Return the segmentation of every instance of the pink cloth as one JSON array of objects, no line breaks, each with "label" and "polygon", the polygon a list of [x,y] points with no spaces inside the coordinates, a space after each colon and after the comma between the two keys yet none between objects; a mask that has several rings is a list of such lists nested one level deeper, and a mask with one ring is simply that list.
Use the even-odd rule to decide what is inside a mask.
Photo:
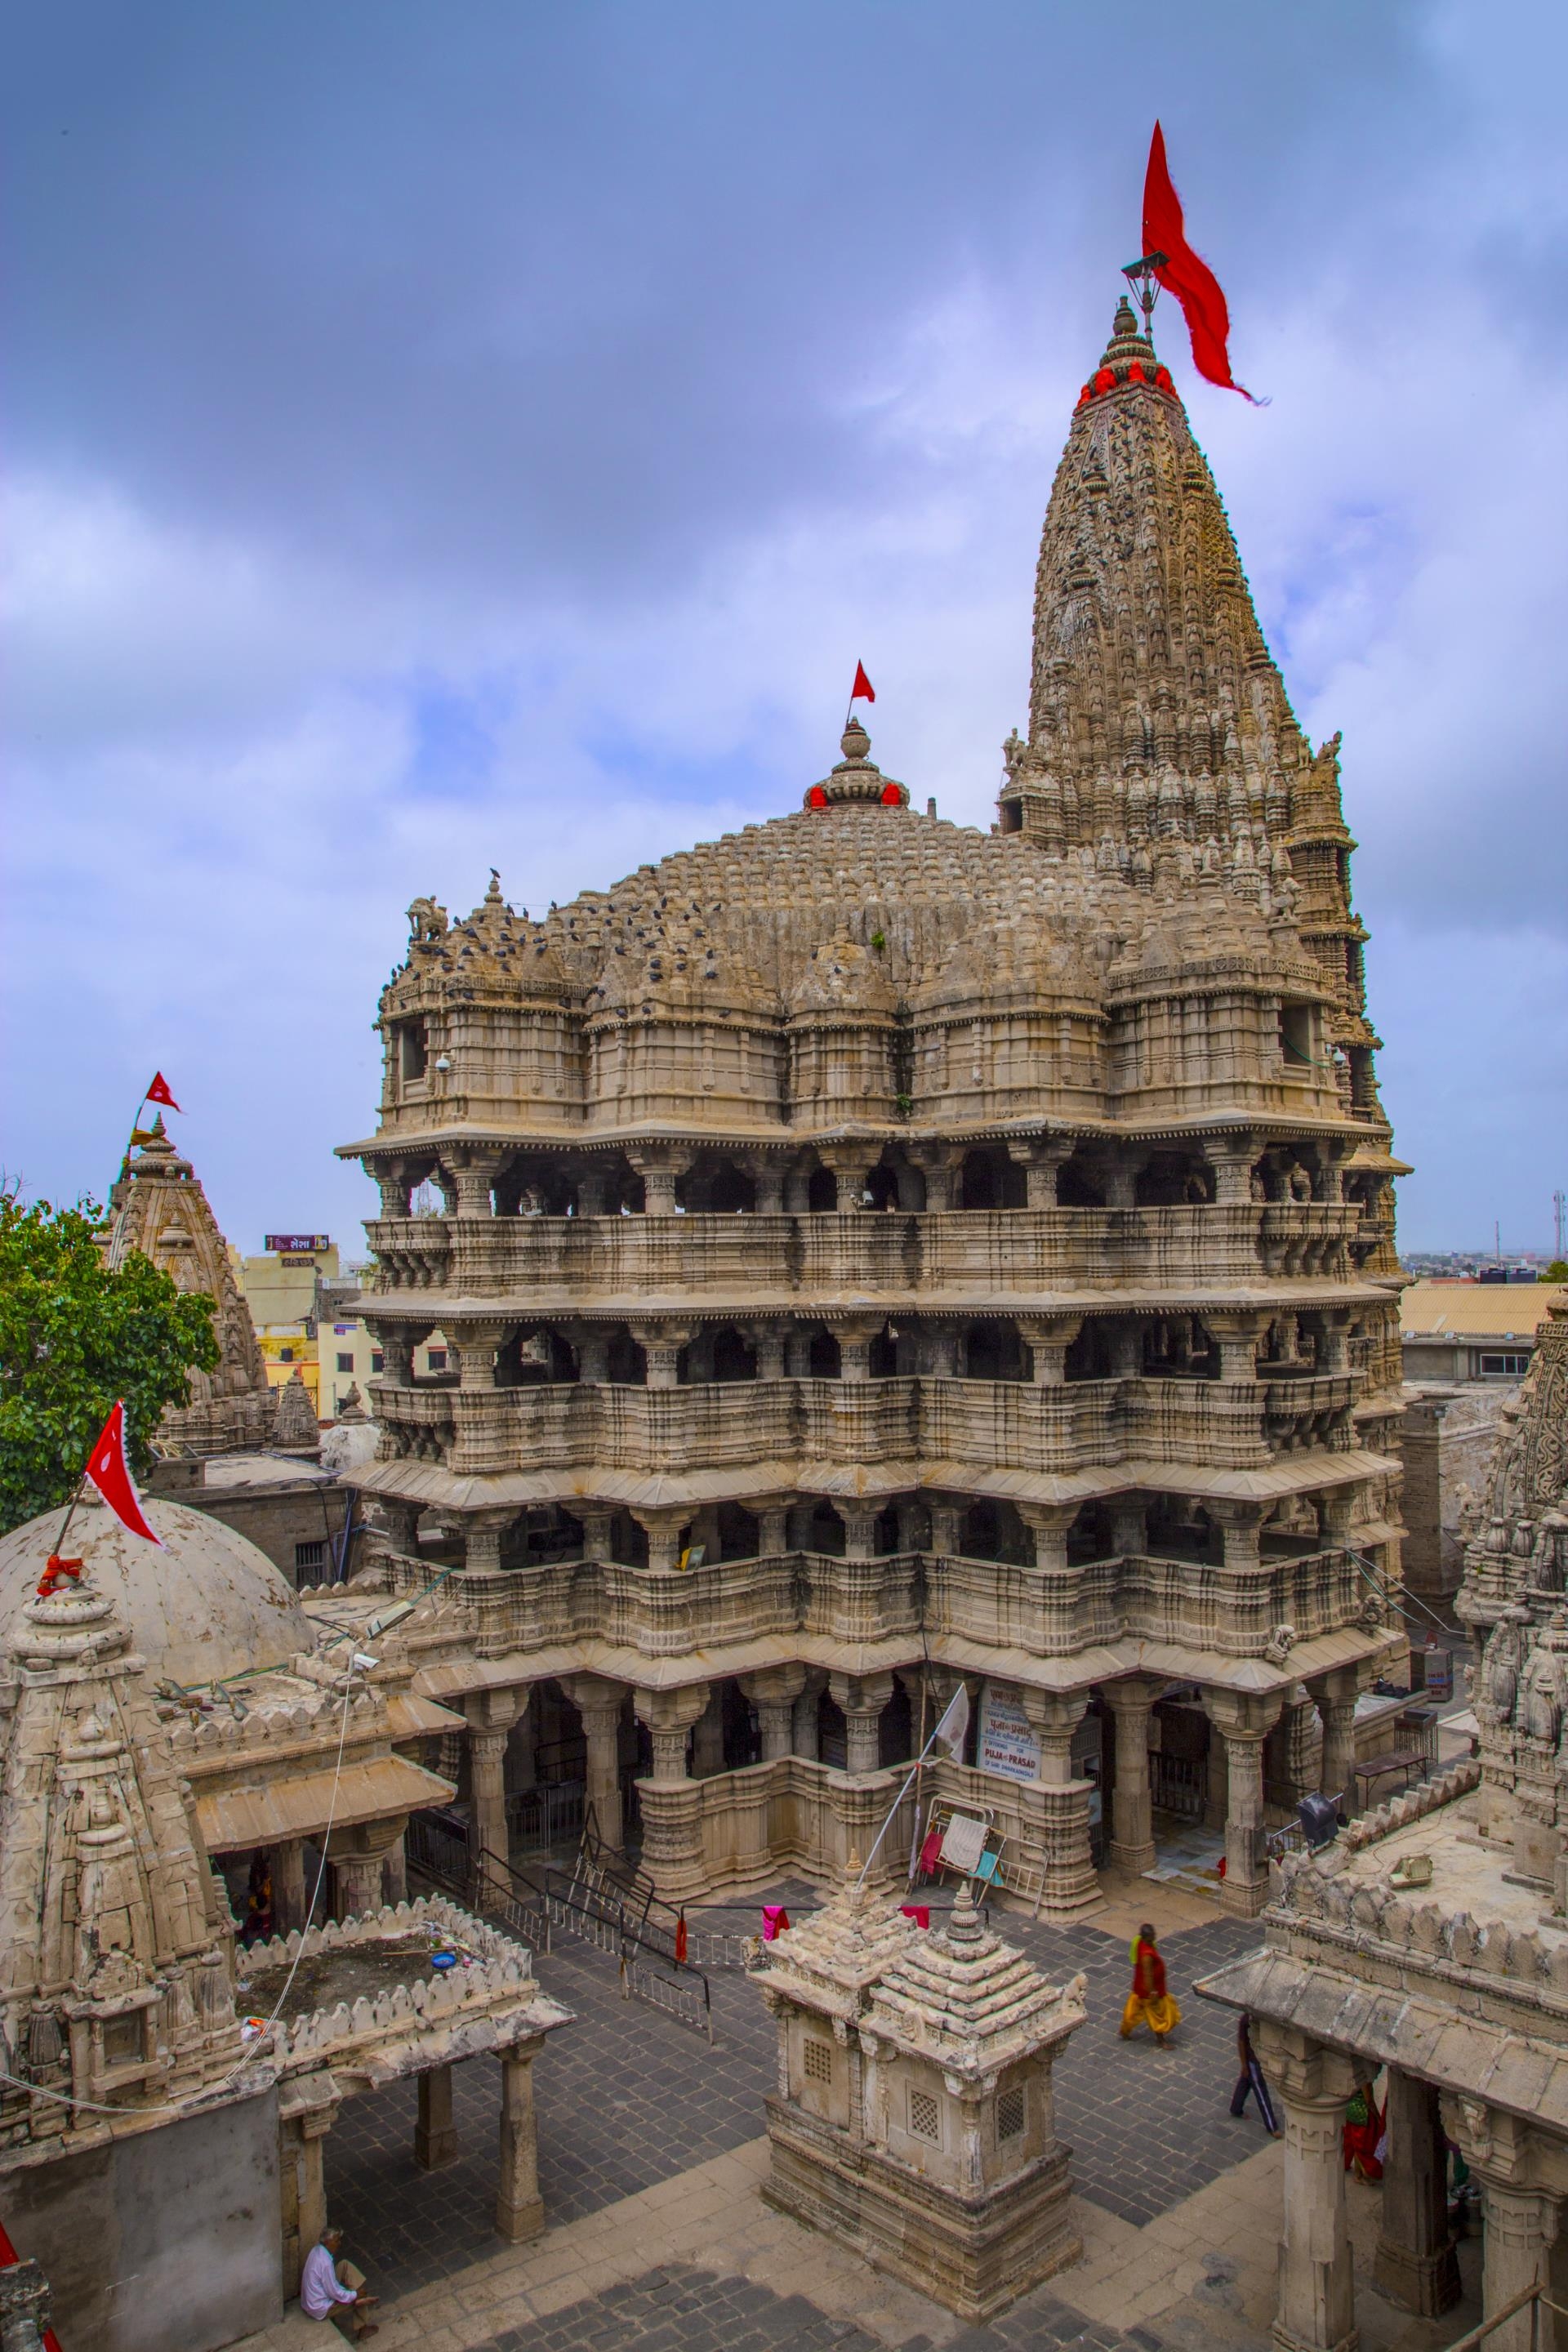
[{"label": "pink cloth", "polygon": [[929,1831],[921,1849],[918,1867],[921,1876],[931,1876],[939,1867],[942,1839],[941,1830],[933,1828]]},{"label": "pink cloth", "polygon": [[762,1935],[764,1942],[773,1940],[782,1930],[789,1930],[790,1924],[786,1909],[781,1906],[763,1906],[762,1914],[763,1925]]},{"label": "pink cloth", "polygon": [[929,1929],[930,1920],[930,1906],[922,1905],[905,1905],[900,1907],[901,1915],[913,1920],[920,1929]]}]

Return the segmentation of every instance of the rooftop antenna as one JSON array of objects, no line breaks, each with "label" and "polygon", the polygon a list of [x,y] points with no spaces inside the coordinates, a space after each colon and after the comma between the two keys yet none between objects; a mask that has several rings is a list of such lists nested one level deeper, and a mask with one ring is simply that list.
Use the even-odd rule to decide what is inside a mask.
[{"label": "rooftop antenna", "polygon": [[1168,257],[1163,252],[1152,252],[1122,268],[1122,272],[1143,314],[1145,335],[1152,341],[1152,322],[1154,307],[1161,290],[1156,272],[1168,266]]}]

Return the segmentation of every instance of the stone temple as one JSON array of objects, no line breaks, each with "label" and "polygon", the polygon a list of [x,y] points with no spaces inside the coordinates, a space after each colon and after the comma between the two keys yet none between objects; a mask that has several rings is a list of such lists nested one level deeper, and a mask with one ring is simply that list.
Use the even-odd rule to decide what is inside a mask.
[{"label": "stone temple", "polygon": [[[380,1458],[361,1476],[380,1527],[369,1582],[405,1594],[457,1562],[422,1644],[421,1688],[468,1717],[462,1785],[479,1842],[497,1852],[537,1787],[577,1769],[608,1846],[639,1836],[645,1870],[673,1898],[766,1883],[786,1869],[829,1880],[871,1842],[933,1710],[963,1677],[976,1704],[969,1759],[930,1768],[920,1798],[985,1814],[1000,1844],[999,1885],[1049,1918],[1093,1908],[1099,1865],[1146,1870],[1173,1810],[1225,1829],[1224,1903],[1247,1915],[1267,1900],[1264,1822],[1306,1790],[1348,1785],[1356,1696],[1400,1651],[1396,1420],[1400,1381],[1390,1131],[1379,1104],[1334,740],[1310,746],[1262,635],[1224,508],[1179,398],[1126,303],[1074,415],[1045,521],[1035,607],[1029,736],[1008,738],[997,820],[988,834],[936,819],[875,764],[858,723],[795,811],[683,852],[535,919],[490,889],[467,919],[416,900],[407,953],[380,999],[385,1079],[376,1133],[351,1145],[382,1192],[366,1317],[386,1367],[374,1391]],[[439,1332],[451,1369],[416,1380],[414,1349]],[[880,1853],[898,1875],[916,1823],[906,1815]],[[987,1768],[1005,1724],[1010,1769]]]}]

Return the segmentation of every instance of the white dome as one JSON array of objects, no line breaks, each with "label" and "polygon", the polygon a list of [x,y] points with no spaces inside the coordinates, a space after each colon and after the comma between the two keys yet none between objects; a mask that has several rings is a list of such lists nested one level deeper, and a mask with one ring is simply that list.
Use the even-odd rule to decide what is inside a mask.
[{"label": "white dome", "polygon": [[[83,1559],[83,1578],[117,1602],[133,1649],[144,1656],[153,1680],[167,1677],[185,1685],[214,1681],[247,1669],[277,1667],[314,1646],[311,1625],[286,1580],[256,1545],[205,1513],[170,1500],[142,1497],[143,1511],[166,1548],[160,1549],[131,1533],[89,1487],[72,1518],[63,1556]],[[0,1650],[11,1651],[17,1614],[33,1594],[58,1535],[63,1513],[56,1509],[0,1538]]]}]

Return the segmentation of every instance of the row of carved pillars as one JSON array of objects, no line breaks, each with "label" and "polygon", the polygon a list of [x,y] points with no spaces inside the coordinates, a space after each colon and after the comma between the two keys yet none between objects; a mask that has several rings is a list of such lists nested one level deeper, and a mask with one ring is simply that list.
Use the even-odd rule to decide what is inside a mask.
[{"label": "row of carved pillars", "polygon": [[[757,1213],[804,1213],[813,1169],[825,1167],[835,1177],[838,1211],[860,1213],[869,1177],[884,1161],[884,1145],[872,1140],[814,1145],[793,1154],[755,1150],[731,1155],[754,1185]],[[1142,1162],[1110,1149],[1087,1155],[1073,1138],[1014,1140],[1005,1147],[1010,1160],[1023,1170],[1028,1208],[1057,1206],[1058,1171],[1077,1153],[1088,1165],[1108,1209],[1133,1208]],[[901,1211],[942,1213],[958,1206],[969,1145],[932,1141],[904,1145],[888,1164]],[[1261,1134],[1205,1140],[1202,1147],[1218,1204],[1252,1204],[1261,1197],[1293,1199],[1286,1170],[1272,1168],[1268,1178],[1258,1168],[1266,1146]],[[493,1214],[493,1190],[513,1155],[503,1146],[473,1145],[454,1149],[436,1171],[451,1213],[462,1218]],[[644,1184],[645,1213],[656,1216],[678,1213],[678,1184],[701,1156],[696,1149],[673,1144],[627,1145],[620,1153]],[[372,1154],[366,1161],[381,1190],[384,1217],[406,1217],[416,1178],[400,1162]],[[608,1159],[584,1164],[576,1181],[580,1214],[603,1214],[617,1172]],[[1308,1197],[1336,1204],[1342,1199],[1342,1161],[1351,1146],[1329,1145],[1314,1179],[1303,1169]]]},{"label": "row of carved pillars", "polygon": [[[632,1706],[648,1734],[652,1762],[641,1787],[645,1864],[657,1882],[693,1892],[700,1802],[696,1783],[724,1769],[716,1686],[702,1681],[670,1689],[634,1689]],[[1099,1896],[1091,1844],[1091,1781],[1078,1771],[1072,1748],[1093,1693],[1058,1694],[1019,1685],[1011,1690],[1038,1745],[1037,1782],[1007,1789],[1032,1826],[1046,1874],[1041,1910],[1061,1917],[1088,1909]],[[818,1756],[818,1700],[825,1688],[845,1717],[847,1775],[859,1779],[880,1770],[880,1719],[894,1692],[892,1672],[857,1675],[790,1664],[737,1678],[758,1717],[761,1763]],[[1200,1701],[1223,1745],[1226,1864],[1221,1903],[1238,1916],[1256,1916],[1267,1900],[1264,1750],[1286,1696],[1205,1689]],[[1100,1686],[1115,1739],[1108,1862],[1131,1875],[1146,1872],[1156,1862],[1150,1756],[1151,1717],[1163,1684],[1157,1677],[1133,1675]],[[476,1847],[503,1863],[509,1860],[505,1764],[508,1743],[530,1703],[531,1687],[477,1693],[468,1700],[470,1795]],[[586,1673],[563,1678],[562,1685],[579,1715],[586,1754],[585,1793],[604,1843],[618,1852],[624,1836],[620,1748],[626,1685]],[[1306,1717],[1314,1705],[1322,1727],[1321,1786],[1335,1795],[1352,1783],[1356,1673],[1346,1670],[1313,1680],[1295,1706]],[[957,1675],[926,1667],[928,1720],[932,1721],[957,1685]]]},{"label": "row of carved pillars", "polygon": [[[1458,2301],[1461,2284],[1448,2226],[1445,2136],[1458,2146],[1485,2200],[1483,2320],[1533,2286],[1543,2286],[1555,2303],[1568,2303],[1567,2145],[1516,2115],[1444,2094],[1426,2081],[1392,2066],[1388,2072],[1381,2231],[1373,2268],[1378,2287],[1410,2311],[1433,2318]],[[1284,2137],[1283,2222],[1276,2342],[1286,2352],[1345,2352],[1357,2342],[1342,2134],[1346,2101],[1379,2063],[1327,2047],[1290,2026],[1254,2019],[1251,2036],[1279,2111]],[[1528,2305],[1488,2335],[1487,2352],[1536,2352],[1561,2341],[1552,2315],[1542,2312],[1538,2334]]]}]

